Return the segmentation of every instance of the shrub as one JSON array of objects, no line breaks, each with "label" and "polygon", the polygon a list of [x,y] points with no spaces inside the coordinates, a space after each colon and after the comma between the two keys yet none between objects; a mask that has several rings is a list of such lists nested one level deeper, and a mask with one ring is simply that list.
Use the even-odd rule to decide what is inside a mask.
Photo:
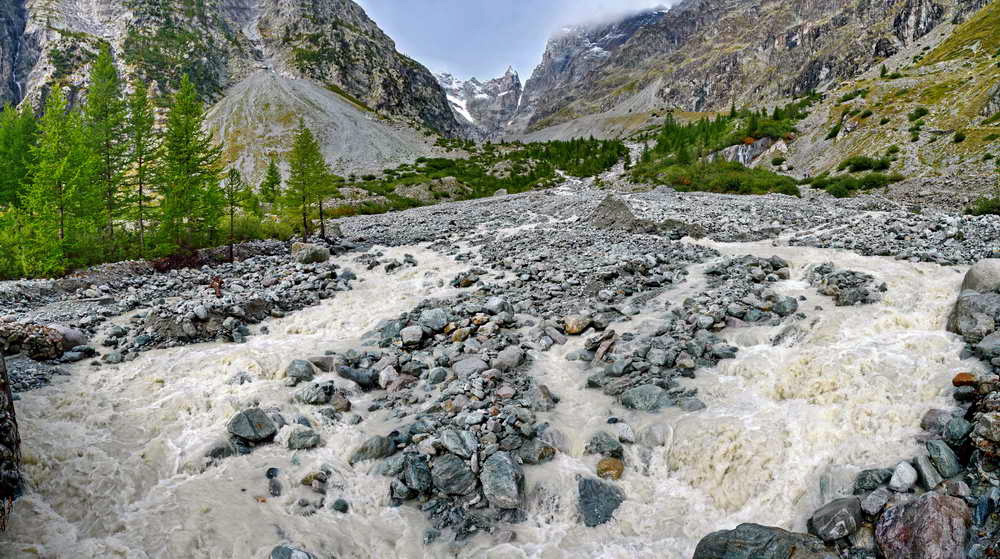
[{"label": "shrub", "polygon": [[779,166],[785,163],[786,162],[786,158],[781,156],[778,156],[773,158],[771,162],[773,166]]},{"label": "shrub", "polygon": [[898,145],[892,145],[887,149],[886,154],[887,156],[891,156],[899,153],[900,149]]},{"label": "shrub", "polygon": [[879,123],[880,125],[884,125],[890,122],[891,120],[891,119],[887,117],[883,117],[880,121]]},{"label": "shrub", "polygon": [[844,103],[852,100],[859,97],[866,97],[870,91],[866,88],[856,90],[852,91],[844,95],[838,99],[838,103]]},{"label": "shrub", "polygon": [[833,127],[828,133],[825,138],[826,140],[835,139],[839,134],[842,128],[842,124],[839,123]]},{"label": "shrub", "polygon": [[865,109],[860,115],[861,120],[862,119],[866,119],[873,115],[873,111],[869,109]]},{"label": "shrub", "polygon": [[1000,198],[993,197],[991,198],[982,198],[978,199],[970,206],[966,210],[966,214],[977,216],[984,215],[1000,215]]},{"label": "shrub", "polygon": [[876,159],[866,156],[852,156],[838,165],[837,170],[840,171],[847,169],[852,173],[869,170],[887,170],[891,163],[886,159]]},{"label": "shrub", "polygon": [[826,190],[828,193],[837,198],[844,198],[850,196],[851,192],[844,184],[839,182],[832,185],[828,188]]},{"label": "shrub", "polygon": [[918,107],[911,112],[906,116],[910,122],[914,122],[929,114],[929,110],[924,107]]},{"label": "shrub", "polygon": [[965,141],[966,137],[965,133],[960,131],[959,131],[957,132],[956,132],[953,138],[953,143],[960,143]]}]

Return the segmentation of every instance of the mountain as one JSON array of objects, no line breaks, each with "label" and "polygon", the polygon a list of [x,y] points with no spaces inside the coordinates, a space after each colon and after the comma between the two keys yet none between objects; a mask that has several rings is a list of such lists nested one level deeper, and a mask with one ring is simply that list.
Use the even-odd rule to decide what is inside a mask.
[{"label": "mountain", "polygon": [[[159,96],[174,90],[182,75],[188,73],[209,105],[242,103],[231,95],[246,95],[249,84],[261,82],[260,71],[273,73],[272,80],[287,84],[293,79],[302,82],[299,86],[278,88],[277,93],[291,95],[310,91],[306,98],[315,99],[314,87],[322,88],[350,109],[328,111],[325,104],[312,114],[308,104],[302,116],[320,126],[351,129],[357,124],[372,127],[359,138],[380,138],[371,145],[373,153],[382,153],[381,147],[400,138],[381,137],[385,129],[406,125],[420,130],[414,138],[431,130],[451,136],[460,130],[442,90],[428,69],[397,51],[394,43],[352,0],[43,0],[6,0],[0,10],[0,103],[26,101],[37,106],[54,84],[68,88],[71,99],[85,89],[89,66],[102,44],[110,44],[121,71],[150,83]],[[243,121],[241,137],[272,136],[274,131],[294,125],[294,117],[289,123],[254,119]],[[347,155],[336,160],[346,169],[369,168],[396,160],[376,157],[356,161]],[[224,117],[240,111],[216,110],[212,126],[229,134],[237,127]],[[429,153],[423,139],[403,151]],[[352,110],[350,123],[325,120]],[[302,97],[271,100],[290,107],[300,103]],[[251,141],[244,149],[257,149]],[[245,169],[255,175],[258,168]]]},{"label": "mountain", "polygon": [[984,0],[686,0],[668,10],[658,9],[628,16],[615,23],[567,28],[549,40],[543,60],[526,84],[524,102],[508,134],[536,133],[550,128],[548,136],[564,136],[588,132],[609,136],[639,125],[668,109],[697,112],[727,109],[732,103],[741,106],[773,105],[780,100],[815,90],[824,91],[861,75],[887,59],[960,22],[990,1]]},{"label": "mountain", "polygon": [[446,92],[448,100],[457,120],[467,126],[467,134],[478,139],[498,139],[511,123],[512,118],[518,110],[522,95],[522,86],[518,73],[509,66],[504,75],[483,83],[474,78],[462,81],[447,73],[436,75],[438,82]]}]

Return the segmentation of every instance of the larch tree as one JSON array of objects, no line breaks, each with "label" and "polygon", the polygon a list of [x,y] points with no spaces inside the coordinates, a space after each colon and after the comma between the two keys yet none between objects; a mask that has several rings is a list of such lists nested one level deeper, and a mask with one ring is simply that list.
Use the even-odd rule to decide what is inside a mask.
[{"label": "larch tree", "polygon": [[321,196],[326,183],[327,167],[318,143],[310,129],[300,120],[289,157],[289,177],[282,197],[283,207],[292,215],[301,216],[303,240],[308,239],[310,234],[309,225],[309,213],[316,200]]},{"label": "larch tree", "polygon": [[280,193],[282,180],[281,172],[276,162],[272,157],[266,170],[265,177],[261,183],[259,189],[260,198],[263,202],[274,205]]},{"label": "larch tree", "polygon": [[167,249],[192,248],[207,235],[212,237],[222,213],[222,198],[219,187],[219,163],[221,150],[204,130],[204,108],[190,79],[185,74],[169,111],[160,151],[161,158],[157,176],[157,184],[162,198],[159,211],[161,239]]},{"label": "larch tree", "polygon": [[134,90],[128,99],[128,118],[127,122],[129,183],[131,192],[130,196],[134,201],[134,218],[137,222],[139,238],[138,257],[146,257],[146,229],[152,185],[158,157],[158,138],[155,127],[155,117],[148,93],[148,85],[138,79],[133,85]]},{"label": "larch tree", "polygon": [[231,263],[234,259],[235,223],[235,218],[237,209],[244,208],[249,200],[247,184],[244,181],[240,173],[236,168],[230,169],[224,182],[223,191],[226,203],[228,214],[228,227],[229,231],[228,242],[228,258]]},{"label": "larch tree", "polygon": [[127,107],[120,78],[114,65],[109,45],[104,45],[93,64],[83,114],[89,140],[98,158],[98,171],[96,179],[103,199],[103,212],[105,241],[104,246],[105,257],[109,259],[118,253],[119,242],[115,235],[115,221],[124,218],[123,211],[126,204],[125,172],[128,162]]},{"label": "larch tree", "polygon": [[3,169],[0,173],[0,206],[19,206],[21,195],[31,181],[30,172],[33,166],[33,150],[37,137],[37,124],[29,103],[25,103],[20,112],[11,105],[7,105],[0,114],[0,162],[3,162]]}]

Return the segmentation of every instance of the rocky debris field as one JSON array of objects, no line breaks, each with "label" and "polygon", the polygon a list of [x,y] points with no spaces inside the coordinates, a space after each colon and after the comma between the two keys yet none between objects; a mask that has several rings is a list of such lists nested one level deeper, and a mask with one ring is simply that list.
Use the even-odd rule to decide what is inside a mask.
[{"label": "rocky debris field", "polygon": [[[206,469],[269,444],[299,454],[324,445],[324,425],[354,425],[368,438],[351,450],[348,467],[388,478],[388,505],[418,507],[429,521],[422,540],[460,543],[482,532],[503,543],[516,537],[509,527],[527,519],[526,474],[568,451],[567,436],[550,422],[562,399],[537,373],[535,359],[572,342],[578,349],[565,352],[566,366],[579,371],[579,385],[601,393],[608,408],[653,415],[668,407],[695,414],[706,405],[683,379],[709,373],[718,363],[739,354],[726,336],[739,329],[766,326],[783,333],[810,316],[787,286],[802,283],[839,306],[875,304],[887,294],[884,278],[827,264],[795,269],[780,256],[748,255],[723,257],[714,243],[770,240],[774,246],[830,247],[941,264],[969,264],[991,255],[1000,220],[907,210],[875,196],[842,201],[781,196],[745,197],[678,193],[667,189],[620,195],[566,186],[550,190],[338,220],[343,238],[248,252],[244,260],[165,272],[107,267],[98,283],[19,282],[0,286],[13,311],[0,325],[15,369],[15,391],[41,386],[78,360],[117,365],[147,350],[205,341],[242,342],[249,334],[267,334],[267,319],[311,306],[351,288],[354,273],[329,259],[341,254],[359,269],[391,276],[419,266],[414,257],[389,258],[379,246],[423,245],[467,266],[450,280],[451,295],[423,301],[367,333],[354,347],[300,355],[283,366],[288,401],[282,405],[246,407],[231,416],[203,457]],[[924,422],[926,455],[860,473],[850,494],[827,503],[809,519],[810,535],[750,524],[708,535],[695,551],[698,558],[885,557],[889,558],[984,557],[1000,552],[995,538],[1000,462],[998,376],[965,374],[954,378],[955,409],[929,411]],[[616,483],[630,465],[629,444],[648,448],[666,444],[663,430],[637,430],[609,410],[605,428],[587,434],[585,453],[599,459],[593,471],[576,479],[577,521],[590,528],[610,521],[629,495]],[[1000,270],[986,263],[970,271],[949,327],[967,341],[966,355],[1000,367]],[[311,494],[296,501],[289,514],[312,515],[323,509],[350,515],[352,504],[341,496],[342,472],[326,465],[304,474],[300,484]],[[312,553],[285,543],[274,548],[271,557],[312,557]],[[277,469],[264,471],[272,497],[284,493]],[[253,382],[250,376],[238,373],[229,383]]]}]

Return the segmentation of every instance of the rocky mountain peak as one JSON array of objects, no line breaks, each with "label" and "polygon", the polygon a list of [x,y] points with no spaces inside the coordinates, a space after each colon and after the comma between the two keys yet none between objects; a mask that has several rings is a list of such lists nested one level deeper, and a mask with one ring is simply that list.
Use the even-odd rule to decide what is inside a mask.
[{"label": "rocky mountain peak", "polygon": [[492,139],[501,136],[517,110],[522,94],[522,86],[518,73],[510,65],[502,76],[483,82],[474,77],[464,80],[459,79],[448,73],[440,73],[435,76],[444,90],[456,119],[465,124],[465,135],[479,139]]}]

